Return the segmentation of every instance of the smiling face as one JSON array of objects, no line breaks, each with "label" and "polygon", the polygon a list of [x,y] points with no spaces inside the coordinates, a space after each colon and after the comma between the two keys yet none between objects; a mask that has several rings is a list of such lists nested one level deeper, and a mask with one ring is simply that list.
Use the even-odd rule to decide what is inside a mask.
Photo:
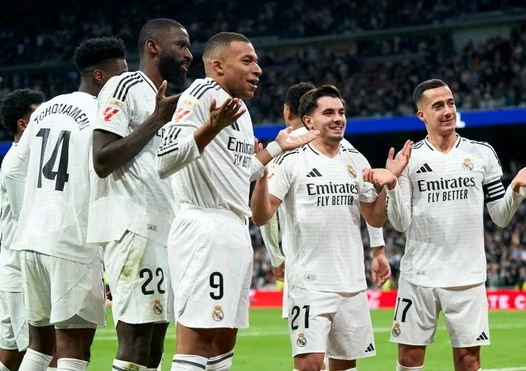
[{"label": "smiling face", "polygon": [[214,62],[216,71],[219,75],[214,78],[232,97],[244,99],[251,99],[256,91],[262,71],[258,64],[258,58],[252,43],[241,41],[231,41],[227,47],[223,48],[217,60]]},{"label": "smiling face", "polygon": [[418,103],[418,110],[417,115],[419,119],[425,123],[429,135],[446,137],[455,133],[456,123],[456,107],[453,95],[448,86],[441,86],[433,89],[429,89],[423,92],[422,97]]},{"label": "smiling face", "polygon": [[310,130],[319,130],[320,133],[319,138],[329,142],[340,142],[344,136],[346,125],[345,109],[342,101],[339,97],[323,96],[316,100],[316,107],[312,114],[303,116],[304,122]]},{"label": "smiling face", "polygon": [[173,26],[161,36],[159,42],[160,50],[158,58],[158,68],[163,78],[176,85],[181,85],[185,80],[188,69],[193,57],[189,49],[190,45],[189,37],[187,31],[183,28]]}]

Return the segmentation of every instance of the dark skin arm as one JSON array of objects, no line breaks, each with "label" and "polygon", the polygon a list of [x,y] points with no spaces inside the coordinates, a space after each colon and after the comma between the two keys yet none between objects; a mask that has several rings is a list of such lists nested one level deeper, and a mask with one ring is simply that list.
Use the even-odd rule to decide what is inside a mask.
[{"label": "dark skin arm", "polygon": [[172,119],[180,94],[172,96],[166,97],[167,82],[163,80],[156,97],[156,106],[154,112],[128,136],[122,137],[116,134],[99,129],[93,131],[93,157],[94,169],[98,176],[103,178],[108,176],[114,171],[122,166],[139,153],[155,135],[159,129]]}]

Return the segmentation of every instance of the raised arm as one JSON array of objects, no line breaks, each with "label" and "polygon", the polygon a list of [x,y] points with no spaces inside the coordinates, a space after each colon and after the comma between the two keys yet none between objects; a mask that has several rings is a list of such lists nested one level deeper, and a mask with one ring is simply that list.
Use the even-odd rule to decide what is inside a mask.
[{"label": "raised arm", "polygon": [[114,83],[102,89],[100,96],[96,125],[93,135],[93,163],[95,171],[99,177],[106,177],[114,171],[121,167],[142,151],[158,131],[162,127],[171,119],[180,95],[165,97],[167,82],[163,81],[156,96],[156,106],[154,112],[142,123],[127,135],[126,129],[131,118],[132,102],[118,101],[111,92],[115,89]]},{"label": "raised arm", "polygon": [[483,186],[488,210],[490,216],[494,223],[501,227],[505,227],[509,224],[521,202],[526,198],[526,168],[522,168],[516,175],[508,187],[505,191],[500,178]]},{"label": "raised arm", "polygon": [[229,126],[245,113],[246,109],[242,105],[240,100],[236,98],[229,98],[218,107],[215,100],[205,94],[201,99],[189,98],[184,100],[178,107],[171,122],[165,131],[162,142],[157,152],[156,167],[161,178],[165,178],[181,169],[191,162],[200,157],[206,147],[225,127]]}]

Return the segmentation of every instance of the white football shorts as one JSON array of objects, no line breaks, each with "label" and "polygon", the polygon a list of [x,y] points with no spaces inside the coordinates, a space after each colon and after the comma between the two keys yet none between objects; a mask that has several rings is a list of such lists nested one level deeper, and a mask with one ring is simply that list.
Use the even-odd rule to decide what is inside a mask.
[{"label": "white football shorts", "polygon": [[440,312],[444,313],[445,323],[449,334],[452,347],[457,348],[490,345],[490,336],[488,320],[488,304],[484,283],[474,285],[448,288],[423,287],[415,285],[400,277],[397,299],[390,341],[410,345],[424,346],[433,343]]},{"label": "white football shorts", "polygon": [[112,310],[115,327],[119,320],[129,324],[160,323],[173,322],[173,298],[168,270],[167,251],[166,246],[127,230],[120,240],[107,243],[104,247],[104,258],[105,268],[112,298]]},{"label": "white football shorts", "polygon": [[90,328],[103,327],[105,323],[105,300],[103,278],[103,263],[95,257],[91,262],[81,263],[72,261],[31,251],[22,251],[21,260],[24,304],[27,315],[27,319],[32,326],[39,327],[53,325],[58,329],[73,328]]},{"label": "white football shorts", "polygon": [[25,316],[22,292],[14,292],[0,291],[0,348],[2,349],[24,351],[28,347],[29,341],[28,325]]},{"label": "white football shorts", "polygon": [[182,209],[173,222],[168,242],[168,255],[174,295],[174,310],[177,323],[190,328],[248,328],[248,316],[250,285],[252,277],[253,254],[247,221],[228,210],[210,209]]},{"label": "white football shorts", "polygon": [[353,360],[376,355],[374,336],[366,292],[348,293],[324,292],[289,286],[288,321],[293,356],[310,353],[325,353],[330,359]]}]

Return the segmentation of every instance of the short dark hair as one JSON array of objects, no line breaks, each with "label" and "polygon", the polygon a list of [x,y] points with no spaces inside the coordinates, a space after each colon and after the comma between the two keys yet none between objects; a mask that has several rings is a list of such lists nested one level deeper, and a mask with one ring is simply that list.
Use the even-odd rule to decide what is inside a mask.
[{"label": "short dark hair", "polygon": [[331,85],[323,85],[319,87],[311,90],[306,93],[301,97],[299,105],[299,114],[301,119],[306,115],[310,115],[314,112],[317,107],[317,102],[319,98],[324,97],[332,97],[340,99],[345,107],[345,102],[342,97],[340,92],[335,86]]},{"label": "short dark hair", "polygon": [[250,43],[250,41],[247,37],[242,34],[233,32],[221,32],[214,35],[208,39],[204,46],[203,51],[202,58],[204,60],[210,56],[210,54],[219,48],[225,47],[236,41]]},{"label": "short dark hair", "polygon": [[301,97],[310,90],[315,89],[315,85],[309,82],[301,82],[296,84],[291,85],[288,89],[285,98],[285,104],[289,107],[292,114],[297,117],[299,114],[299,105]]},{"label": "short dark hair", "polygon": [[185,29],[185,27],[180,23],[172,19],[166,18],[155,18],[146,22],[141,28],[139,33],[138,42],[138,47],[140,57],[144,51],[145,44],[147,40],[151,39],[158,40],[158,33],[170,29],[171,27],[175,27]]},{"label": "short dark hair", "polygon": [[122,39],[114,37],[102,37],[98,38],[94,38],[88,39],[83,42],[76,48],[73,59],[77,68],[81,74],[85,73],[89,68],[98,66],[115,59],[124,59],[126,55],[126,50],[125,45]]},{"label": "short dark hair", "polygon": [[422,98],[425,91],[428,90],[436,88],[445,86],[449,86],[443,81],[439,79],[431,79],[422,82],[418,84],[413,93],[413,100],[416,106],[418,106],[418,104]]},{"label": "short dark hair", "polygon": [[44,103],[45,95],[40,91],[25,88],[27,89],[17,89],[5,96],[1,104],[0,109],[1,124],[14,136],[17,132],[17,121],[25,115],[31,112],[31,105]]}]

